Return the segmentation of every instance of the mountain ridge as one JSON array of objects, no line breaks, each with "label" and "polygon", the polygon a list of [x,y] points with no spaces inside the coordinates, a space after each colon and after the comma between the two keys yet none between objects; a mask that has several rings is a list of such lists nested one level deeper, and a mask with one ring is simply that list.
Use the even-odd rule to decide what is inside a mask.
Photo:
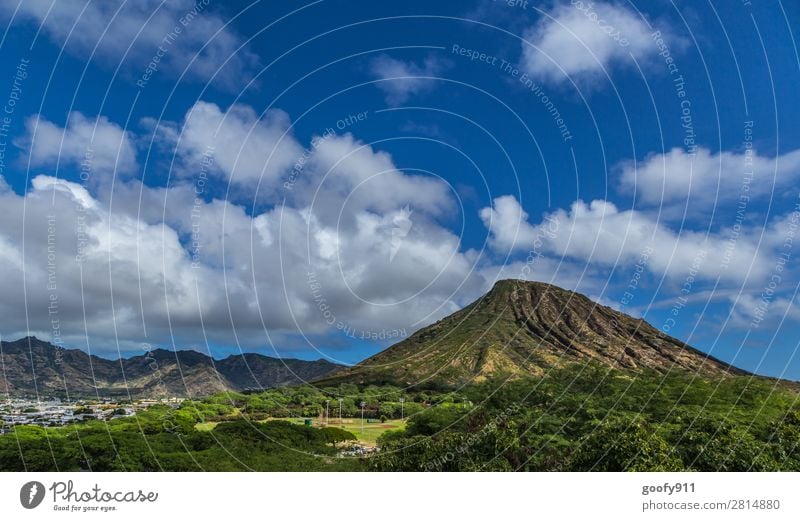
[{"label": "mountain ridge", "polygon": [[200,396],[225,391],[238,391],[276,387],[304,382],[322,377],[343,366],[322,359],[308,361],[290,358],[276,358],[254,353],[246,353],[218,359],[194,350],[170,350],[158,348],[139,355],[111,360],[89,354],[79,349],[63,349],[33,336],[29,336],[13,341],[0,341],[0,391],[12,396],[107,396],[114,395],[149,396]]}]

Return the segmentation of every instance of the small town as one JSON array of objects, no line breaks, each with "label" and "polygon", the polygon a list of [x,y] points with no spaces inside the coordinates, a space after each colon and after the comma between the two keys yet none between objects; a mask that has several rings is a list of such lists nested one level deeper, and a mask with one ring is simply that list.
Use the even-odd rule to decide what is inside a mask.
[{"label": "small town", "polygon": [[19,425],[36,425],[46,427],[56,427],[89,420],[98,420],[105,421],[117,418],[134,416],[136,412],[157,404],[164,404],[176,407],[182,402],[183,398],[173,397],[171,398],[131,400],[117,400],[110,398],[103,398],[92,400],[63,401],[58,398],[50,398],[42,400],[28,399],[6,399],[0,406],[0,436],[9,433],[12,427]]}]

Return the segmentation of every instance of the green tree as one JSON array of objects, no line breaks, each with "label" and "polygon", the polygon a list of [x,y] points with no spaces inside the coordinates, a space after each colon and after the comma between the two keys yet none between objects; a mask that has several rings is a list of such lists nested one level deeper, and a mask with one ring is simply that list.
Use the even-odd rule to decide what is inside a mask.
[{"label": "green tree", "polygon": [[757,439],[746,426],[737,425],[729,420],[710,417],[701,417],[679,432],[680,436],[676,440],[676,448],[687,467],[693,470],[713,472],[726,471],[740,472],[753,471],[771,471],[780,470],[780,466],[771,456],[773,450],[766,442]]},{"label": "green tree", "polygon": [[600,422],[578,441],[578,446],[569,461],[568,470],[577,471],[679,471],[684,469],[679,458],[674,455],[668,443],[638,416],[606,419]]},{"label": "green tree", "polygon": [[336,447],[337,443],[341,443],[349,441],[356,441],[357,437],[352,433],[346,430],[334,427],[325,427],[321,429],[326,441],[334,447]]}]

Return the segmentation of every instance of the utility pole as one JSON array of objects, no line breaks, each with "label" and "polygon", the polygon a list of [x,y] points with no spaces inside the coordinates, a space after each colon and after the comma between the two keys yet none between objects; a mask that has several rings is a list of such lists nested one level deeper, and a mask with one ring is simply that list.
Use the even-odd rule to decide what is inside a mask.
[{"label": "utility pole", "polygon": [[343,398],[339,398],[339,417],[340,423],[339,421],[340,426],[343,425],[342,416],[342,408]]},{"label": "utility pole", "polygon": [[326,421],[325,425],[328,426],[329,422],[329,404],[330,400],[326,400]]},{"label": "utility pole", "polygon": [[366,404],[364,401],[360,401],[361,411],[361,432],[363,435],[364,431],[364,408]]},{"label": "utility pole", "polygon": [[399,402],[400,400],[401,408],[401,422],[404,418],[404,403],[405,399],[404,397],[400,397]]}]

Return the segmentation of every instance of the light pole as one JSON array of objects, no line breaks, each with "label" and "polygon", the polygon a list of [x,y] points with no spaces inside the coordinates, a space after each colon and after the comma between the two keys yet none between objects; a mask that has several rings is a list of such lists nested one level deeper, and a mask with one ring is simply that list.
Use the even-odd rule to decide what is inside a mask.
[{"label": "light pole", "polygon": [[364,429],[364,408],[366,404],[364,401],[360,401],[361,411],[361,432],[363,435]]},{"label": "light pole", "polygon": [[343,425],[342,416],[342,408],[343,398],[340,398],[338,399],[339,403],[339,414],[340,426]]},{"label": "light pole", "polygon": [[329,422],[329,404],[330,400],[326,400],[326,421],[325,425],[328,426]]},{"label": "light pole", "polygon": [[400,397],[399,402],[400,400],[401,408],[401,422],[404,418],[404,403],[405,399],[404,397]]}]

